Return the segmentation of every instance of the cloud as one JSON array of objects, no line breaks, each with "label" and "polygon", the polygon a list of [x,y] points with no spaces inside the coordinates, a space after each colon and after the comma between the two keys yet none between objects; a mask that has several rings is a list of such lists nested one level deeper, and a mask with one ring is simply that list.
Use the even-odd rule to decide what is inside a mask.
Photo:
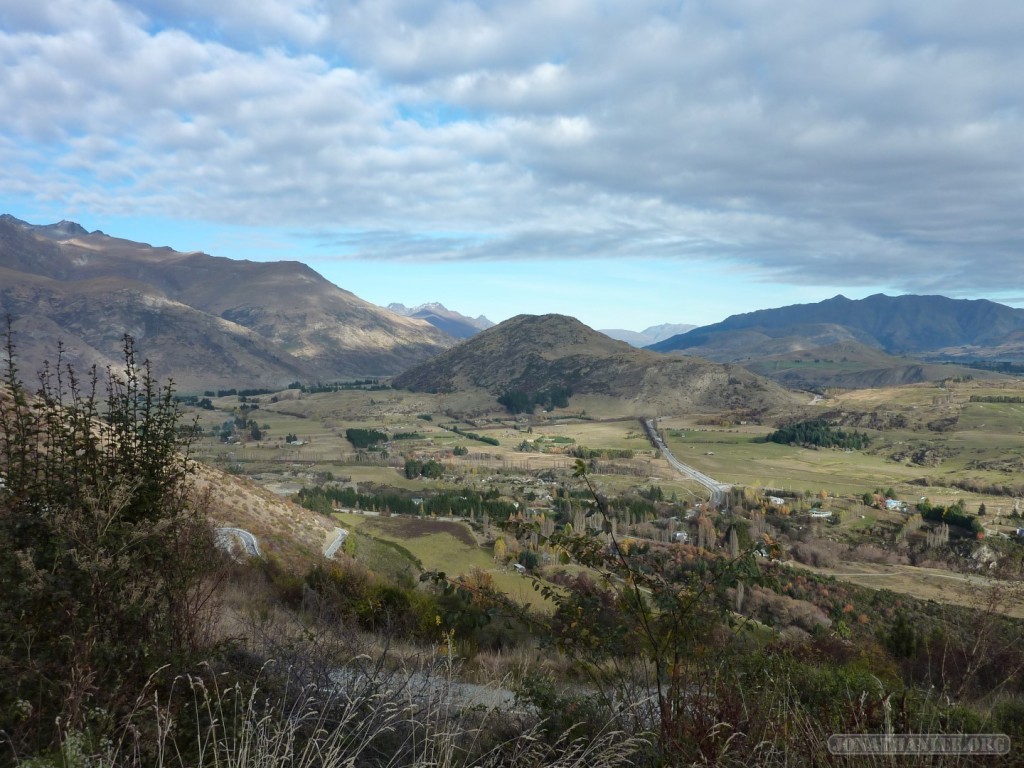
[{"label": "cloud", "polygon": [[1019,277],[1024,249],[1024,135],[1019,94],[1024,91],[1024,51],[1012,33],[1024,15],[1017,2],[992,2],[983,8],[951,0],[848,3],[828,8],[809,0],[689,2],[451,2],[440,0],[137,2],[45,0],[30,4],[0,0],[0,157],[9,159],[0,194],[66,202],[80,210],[161,215],[308,230],[328,258],[457,260],[571,258],[724,260],[763,280],[807,284],[887,285],[907,291],[993,291]]}]

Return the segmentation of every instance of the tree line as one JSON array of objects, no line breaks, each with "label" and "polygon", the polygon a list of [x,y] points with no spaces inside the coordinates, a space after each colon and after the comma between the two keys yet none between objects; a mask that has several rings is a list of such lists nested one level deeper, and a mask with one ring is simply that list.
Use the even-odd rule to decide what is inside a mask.
[{"label": "tree line", "polygon": [[866,433],[855,431],[848,431],[834,427],[819,418],[790,424],[768,434],[765,439],[778,444],[861,450],[869,445],[870,439]]}]

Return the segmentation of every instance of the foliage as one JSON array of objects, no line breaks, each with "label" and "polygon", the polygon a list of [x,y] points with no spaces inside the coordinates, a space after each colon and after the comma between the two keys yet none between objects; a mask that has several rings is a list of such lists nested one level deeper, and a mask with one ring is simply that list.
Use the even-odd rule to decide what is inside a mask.
[{"label": "foliage", "polygon": [[816,419],[794,423],[783,427],[765,436],[767,441],[787,445],[799,445],[819,447],[833,447],[859,450],[868,446],[870,439],[867,434],[855,431],[849,432],[832,426],[820,419]]},{"label": "foliage", "polygon": [[354,428],[348,428],[345,433],[346,439],[357,449],[370,449],[375,448],[381,443],[386,442],[388,438],[386,434],[378,430]]},{"label": "foliage", "polygon": [[[570,658],[576,671],[585,677],[604,706],[614,710],[613,702],[647,701],[653,689],[653,708],[630,708],[633,729],[642,730],[654,723],[662,756],[677,755],[689,716],[687,698],[695,650],[711,642],[714,631],[731,621],[726,590],[740,581],[754,584],[761,579],[750,551],[731,557],[707,556],[687,568],[673,568],[668,549],[653,554],[647,547],[628,547],[612,535],[607,540],[569,529],[544,537],[532,526],[526,529],[548,550],[560,553],[563,559],[584,567],[589,574],[554,585],[536,578],[533,585],[555,608],[549,620],[531,619],[547,640]],[[574,475],[583,480],[590,495],[592,509],[610,522],[613,515],[607,501],[591,487],[584,461],[577,461]],[[518,562],[532,568],[537,553],[523,549]],[[545,711],[556,723],[561,721],[556,713]],[[434,578],[445,582],[445,574],[433,574]],[[531,703],[540,707],[545,702],[535,698]]]},{"label": "foliage", "polygon": [[444,472],[444,466],[435,460],[431,459],[424,462],[414,459],[407,459],[404,468],[405,477],[409,479],[414,479],[420,477],[431,479],[436,479],[441,477]]},{"label": "foliage", "polygon": [[496,399],[503,406],[512,414],[527,413],[533,413],[538,407],[547,412],[557,407],[568,408],[569,400],[573,393],[570,387],[551,387],[537,392],[529,392],[517,389],[506,391]]},{"label": "foliage", "polygon": [[608,448],[594,449],[583,446],[575,446],[569,450],[569,454],[578,459],[632,459],[636,453],[631,449],[614,449]]},{"label": "foliage", "polygon": [[443,427],[454,433],[476,441],[495,446],[500,445],[500,442],[495,438],[489,436],[485,436],[472,432],[465,431],[455,425]]},{"label": "foliage", "polygon": [[19,378],[9,337],[6,357],[5,392],[0,400],[0,470],[5,481],[0,497],[0,665],[0,728],[16,751],[34,751],[56,743],[56,728],[84,730],[95,711],[113,715],[161,664],[187,661],[205,642],[208,575],[213,564],[213,537],[190,481],[192,469],[171,386],[158,387],[146,364],[137,365],[131,339],[125,336],[123,371],[107,371],[105,401],[98,395],[99,377],[94,369],[83,383],[58,353],[57,365],[40,373],[40,389],[33,395]]},{"label": "foliage", "polygon": [[971,515],[964,510],[963,501],[959,500],[955,503],[947,507],[932,504],[927,499],[917,503],[917,509],[924,520],[950,524],[965,528],[976,534],[984,531],[983,523],[975,516]]},{"label": "foliage", "polygon": [[392,435],[392,440],[396,441],[405,440],[418,440],[423,438],[422,434],[414,432],[397,432]]},{"label": "foliage", "polygon": [[429,494],[419,491],[423,503],[417,503],[411,493],[391,490],[382,490],[376,493],[361,493],[351,488],[329,488],[317,487],[302,489],[292,498],[307,509],[327,514],[331,513],[334,503],[344,508],[383,511],[399,514],[416,515],[427,515],[434,514],[448,516],[469,517],[483,513],[496,522],[504,521],[516,513],[516,508],[512,503],[498,499],[496,492],[481,493],[470,488],[461,488],[455,491],[439,491]]}]

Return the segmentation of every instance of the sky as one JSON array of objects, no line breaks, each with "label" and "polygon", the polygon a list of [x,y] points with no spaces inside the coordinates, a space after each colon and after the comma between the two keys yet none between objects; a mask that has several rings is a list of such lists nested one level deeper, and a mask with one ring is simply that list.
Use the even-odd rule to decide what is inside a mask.
[{"label": "sky", "polygon": [[69,219],[119,237],[234,258],[300,260],[342,287],[376,304],[440,302],[457,311],[498,321],[520,313],[567,313],[596,328],[640,329],[660,323],[712,324],[734,313],[846,295],[934,293],[1024,306],[1024,45],[1024,4],[1016,0],[853,0],[828,4],[814,0],[148,0],[0,0],[0,210],[39,225]]}]

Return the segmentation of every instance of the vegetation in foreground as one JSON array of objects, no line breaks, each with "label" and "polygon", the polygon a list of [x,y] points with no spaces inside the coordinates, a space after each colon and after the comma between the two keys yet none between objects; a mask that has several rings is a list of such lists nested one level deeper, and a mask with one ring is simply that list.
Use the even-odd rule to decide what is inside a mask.
[{"label": "vegetation in foreground", "polygon": [[[696,547],[618,535],[619,521],[637,513],[588,488],[588,465],[577,462],[575,487],[566,488],[567,522],[513,515],[497,541],[525,550],[560,562],[533,581],[554,608],[541,613],[510,601],[483,574],[383,578],[349,556],[292,574],[272,562],[233,564],[215,555],[202,500],[191,493],[190,468],[172,394],[135,365],[129,344],[124,374],[108,377],[106,401],[96,398],[94,378],[82,386],[71,372],[44,375],[40,392],[30,394],[10,365],[0,418],[3,478],[0,559],[6,588],[0,598],[0,668],[7,685],[0,694],[3,760],[25,765],[687,765],[862,765],[827,753],[830,733],[1001,732],[1024,739],[1019,624],[1001,617],[997,591],[982,611],[957,611],[850,588],[769,564],[777,544],[768,528],[710,522]],[[474,699],[461,674],[491,664],[492,693],[514,692],[496,711]],[[973,765],[959,756],[929,764]]]}]

